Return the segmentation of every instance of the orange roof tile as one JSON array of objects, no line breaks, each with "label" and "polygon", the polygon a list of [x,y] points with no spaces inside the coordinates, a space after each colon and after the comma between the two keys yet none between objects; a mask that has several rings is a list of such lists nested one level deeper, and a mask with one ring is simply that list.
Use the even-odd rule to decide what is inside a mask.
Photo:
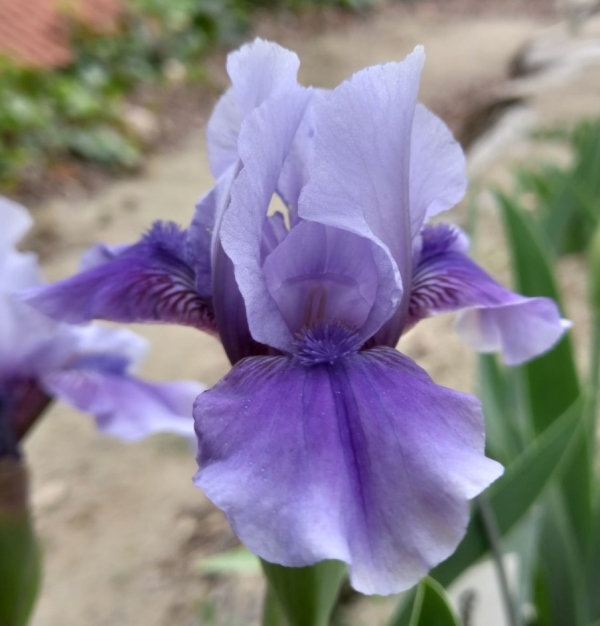
[{"label": "orange roof tile", "polygon": [[121,0],[0,0],[0,55],[6,55],[22,65],[50,68],[67,64],[71,58],[71,51],[69,47],[66,15],[74,15],[100,30],[108,30],[114,26],[123,7]]}]

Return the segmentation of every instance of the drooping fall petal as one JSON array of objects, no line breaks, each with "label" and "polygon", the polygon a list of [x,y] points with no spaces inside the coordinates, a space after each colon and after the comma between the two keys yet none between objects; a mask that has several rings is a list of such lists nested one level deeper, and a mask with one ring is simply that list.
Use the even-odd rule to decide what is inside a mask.
[{"label": "drooping fall petal", "polygon": [[199,470],[195,481],[226,514],[239,538],[255,553],[268,561],[290,566],[305,566],[324,559],[336,559],[348,562],[352,586],[361,592],[387,594],[407,589],[453,552],[463,535],[469,516],[468,502],[501,474],[501,466],[484,456],[483,420],[478,400],[434,384],[421,368],[390,348],[377,348],[310,366],[293,357],[261,357],[243,360],[218,384],[197,399],[194,412],[199,443]]},{"label": "drooping fall petal", "polygon": [[95,266],[70,278],[51,285],[34,288],[26,294],[25,299],[43,313],[56,320],[71,323],[79,323],[96,319],[103,319],[120,322],[168,322],[182,324],[209,331],[215,331],[214,316],[209,302],[199,296],[196,286],[194,264],[186,255],[186,233],[173,224],[159,222],[136,244],[127,247],[113,259]]},{"label": "drooping fall petal", "polygon": [[461,311],[456,328],[461,335],[474,349],[484,352],[502,351],[504,361],[509,365],[517,365],[550,349],[563,335],[570,323],[562,319],[556,303],[551,299],[542,297],[528,298],[508,290],[493,279],[480,267],[466,255],[468,243],[465,236],[456,228],[446,225],[439,225],[425,228],[422,234],[423,245],[415,269],[409,308],[408,326],[428,316],[449,311]]}]

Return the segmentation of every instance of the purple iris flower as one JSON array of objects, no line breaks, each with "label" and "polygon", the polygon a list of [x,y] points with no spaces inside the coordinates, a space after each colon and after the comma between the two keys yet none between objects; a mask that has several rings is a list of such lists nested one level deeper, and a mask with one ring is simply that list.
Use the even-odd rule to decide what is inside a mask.
[{"label": "purple iris flower", "polygon": [[[229,55],[228,70],[233,84],[218,103],[208,125],[208,148],[216,186],[200,200],[190,227],[184,231],[171,224],[156,223],[139,243],[116,250],[96,249],[94,267],[70,279],[30,294],[29,299],[47,315],[74,322],[100,317],[116,320],[177,322],[218,333],[234,368],[215,387],[199,396],[194,407],[200,469],[194,480],[225,513],[241,541],[265,560],[289,566],[304,566],[329,558],[348,563],[352,585],[361,592],[385,594],[407,589],[455,550],[470,518],[468,502],[502,474],[501,466],[484,455],[484,422],[477,398],[436,385],[420,367],[394,349],[403,331],[429,315],[460,310],[459,330],[476,350],[502,351],[506,364],[518,364],[547,350],[561,338],[566,327],[553,300],[518,296],[497,283],[467,256],[467,237],[455,226],[426,224],[430,218],[460,202],[466,187],[464,154],[445,125],[416,100],[424,53],[419,47],[402,62],[366,68],[332,91],[307,89],[297,84],[298,57],[274,44],[258,40]],[[283,200],[283,211],[268,210],[275,196]]]},{"label": "purple iris flower", "polygon": [[131,373],[133,366],[138,363],[146,350],[146,342],[140,337],[124,329],[115,330],[92,325],[76,327],[49,319],[15,297],[17,291],[37,285],[41,282],[35,254],[18,252],[14,246],[31,224],[31,218],[24,208],[0,196],[0,367],[0,455],[18,455],[18,444],[54,396],[94,415],[101,431],[128,440],[134,440],[158,431],[167,431],[193,438],[193,424],[190,414],[195,397],[205,389],[201,384],[183,381],[160,384],[151,384],[135,378]]}]

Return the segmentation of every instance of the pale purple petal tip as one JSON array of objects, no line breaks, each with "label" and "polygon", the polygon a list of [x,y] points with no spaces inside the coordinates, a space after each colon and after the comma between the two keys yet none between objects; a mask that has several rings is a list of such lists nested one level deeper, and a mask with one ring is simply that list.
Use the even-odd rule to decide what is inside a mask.
[{"label": "pale purple petal tip", "polygon": [[480,267],[466,256],[465,238],[459,229],[444,224],[425,228],[422,232],[422,249],[414,272],[407,327],[430,315],[453,311],[461,311],[456,326],[458,332],[474,349],[484,352],[501,351],[505,364],[518,365],[547,351],[557,343],[566,331],[568,324],[561,317],[556,303],[547,297],[528,298],[512,292],[495,281]]},{"label": "pale purple petal tip", "polygon": [[238,139],[242,124],[246,116],[270,97],[294,87],[297,83],[299,60],[296,54],[277,45],[257,38],[252,42],[231,53],[228,58],[227,66],[232,85],[219,100],[209,120],[207,127],[207,141],[211,171],[217,179],[238,159]]},{"label": "pale purple petal tip", "polygon": [[129,375],[125,372],[123,359],[109,355],[96,355],[79,359],[69,368],[52,372],[42,377],[42,384],[49,393],[87,413],[94,415],[99,431],[127,441],[134,441],[158,432],[169,432],[191,439],[193,435],[192,405],[195,399],[205,388],[197,383],[185,381],[156,384],[144,382]]},{"label": "pale purple petal tip", "polygon": [[17,203],[3,196],[0,196],[0,221],[1,225],[0,234],[0,259],[7,250],[13,250],[14,246],[32,226],[33,220],[26,209]]},{"label": "pale purple petal tip", "polygon": [[298,56],[293,52],[282,47],[275,43],[258,38],[228,55],[227,68],[241,111],[246,115],[259,106],[269,98],[280,93],[293,89],[297,86],[297,75],[300,64]]},{"label": "pale purple petal tip", "polygon": [[455,328],[464,340],[474,349],[481,352],[501,352],[503,362],[510,366],[520,365],[550,350],[563,336],[572,325],[570,321],[561,318],[556,302],[548,298],[523,298],[522,301],[494,307],[476,307],[460,312],[455,323]]},{"label": "pale purple petal tip", "polygon": [[88,249],[82,256],[79,268],[80,272],[97,267],[114,260],[128,248],[131,246],[128,244],[119,244],[111,246],[101,243],[99,243]]},{"label": "pale purple petal tip", "polygon": [[425,222],[434,216],[455,206],[463,197],[467,188],[466,162],[463,150],[443,121],[421,104],[418,104],[415,110],[411,138],[410,161],[410,207],[413,236],[417,235]]},{"label": "pale purple petal tip", "polygon": [[299,213],[301,217],[353,232],[370,239],[390,253],[402,275],[410,275],[412,237],[409,197],[411,134],[421,71],[424,63],[423,49],[419,47],[402,62],[369,67],[357,73],[330,93],[317,99],[314,106],[314,149],[311,170],[299,201]]},{"label": "pale purple petal tip", "polygon": [[352,585],[363,593],[391,594],[408,588],[453,552],[463,536],[469,517],[468,499],[475,497],[503,472],[500,465],[484,456],[483,420],[477,399],[436,385],[413,362],[389,348],[378,348],[308,367],[293,357],[251,358],[240,363],[218,385],[197,398],[194,411],[199,447],[199,471],[194,481],[225,512],[237,535],[252,551],[268,561],[294,567],[309,565],[326,558],[348,562]]}]

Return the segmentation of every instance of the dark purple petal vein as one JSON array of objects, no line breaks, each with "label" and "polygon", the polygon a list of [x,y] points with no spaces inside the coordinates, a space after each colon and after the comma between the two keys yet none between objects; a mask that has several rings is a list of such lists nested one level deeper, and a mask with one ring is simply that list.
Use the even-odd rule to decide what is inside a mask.
[{"label": "dark purple petal vein", "polygon": [[120,322],[164,322],[182,324],[212,332],[216,329],[211,304],[197,294],[194,264],[186,255],[186,233],[173,224],[157,222],[138,244],[128,247],[111,261],[106,262],[58,283],[29,290],[25,295],[26,300],[44,314],[54,319],[71,323],[78,323],[95,319],[105,319]]}]

